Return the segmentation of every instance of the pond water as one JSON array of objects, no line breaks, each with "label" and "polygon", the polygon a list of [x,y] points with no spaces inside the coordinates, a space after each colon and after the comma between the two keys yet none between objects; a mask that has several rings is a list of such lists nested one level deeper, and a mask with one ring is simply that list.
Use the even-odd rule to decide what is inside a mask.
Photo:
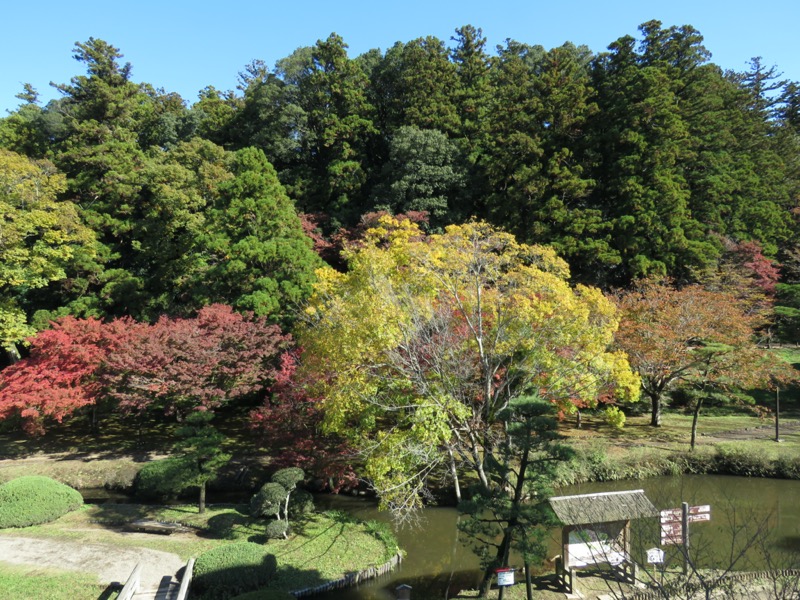
[{"label": "pond water", "polygon": [[[679,508],[684,501],[692,505],[711,505],[711,521],[690,524],[690,556],[701,567],[726,567],[732,563],[735,571],[759,569],[800,566],[800,481],[700,475],[653,478],[646,480],[586,484],[559,489],[556,494],[563,495],[642,489],[658,509]],[[320,596],[324,600],[394,600],[394,588],[402,583],[414,587],[413,597],[452,597],[458,589],[476,587],[481,577],[478,560],[465,544],[456,527],[458,512],[451,508],[431,508],[425,510],[419,525],[396,530],[396,534],[407,555],[401,566],[389,575],[356,588]],[[327,507],[341,509],[360,518],[389,521],[388,515],[378,512],[374,503],[366,499],[332,496],[319,501]],[[646,550],[659,545],[659,527],[656,519],[645,519],[632,526],[632,551],[641,564],[645,562]],[[560,530],[552,530],[550,556],[560,554]],[[668,561],[676,565],[681,561],[674,547],[666,547]]]}]

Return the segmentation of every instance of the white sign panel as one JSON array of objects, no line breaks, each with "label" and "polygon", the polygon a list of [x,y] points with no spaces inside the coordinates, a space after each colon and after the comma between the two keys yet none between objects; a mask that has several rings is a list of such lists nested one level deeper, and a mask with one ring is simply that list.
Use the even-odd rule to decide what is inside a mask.
[{"label": "white sign panel", "polygon": [[509,586],[514,585],[514,569],[507,569],[505,570],[497,570],[497,586]]},{"label": "white sign panel", "polygon": [[647,550],[647,562],[651,564],[659,564],[664,562],[665,552],[659,548],[652,548]]}]

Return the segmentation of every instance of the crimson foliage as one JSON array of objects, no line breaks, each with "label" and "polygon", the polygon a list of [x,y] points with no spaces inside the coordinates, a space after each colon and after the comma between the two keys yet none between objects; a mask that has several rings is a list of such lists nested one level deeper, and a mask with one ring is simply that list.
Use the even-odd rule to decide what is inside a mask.
[{"label": "crimson foliage", "polygon": [[271,362],[289,342],[289,336],[282,334],[278,326],[267,324],[265,320],[235,312],[228,305],[212,305],[201,309],[195,318],[175,319],[163,317],[151,326],[126,318],[104,323],[95,319],[78,320],[72,317],[63,318],[33,338],[29,357],[0,372],[0,420],[15,415],[22,417],[24,429],[32,434],[43,434],[47,420],[61,421],[82,407],[93,405],[105,397],[116,401],[120,410],[127,414],[158,410],[167,414],[186,413],[196,408],[212,409],[230,400],[264,389],[274,378],[276,370]]}]

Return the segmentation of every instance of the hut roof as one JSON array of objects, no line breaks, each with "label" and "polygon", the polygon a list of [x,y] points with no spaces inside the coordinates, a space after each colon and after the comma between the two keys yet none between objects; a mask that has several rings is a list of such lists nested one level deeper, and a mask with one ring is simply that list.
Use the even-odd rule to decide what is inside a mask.
[{"label": "hut roof", "polygon": [[643,490],[624,491],[579,495],[555,497],[549,499],[551,506],[563,525],[581,525],[623,521],[644,517],[653,517],[658,515],[658,511],[645,495]]}]

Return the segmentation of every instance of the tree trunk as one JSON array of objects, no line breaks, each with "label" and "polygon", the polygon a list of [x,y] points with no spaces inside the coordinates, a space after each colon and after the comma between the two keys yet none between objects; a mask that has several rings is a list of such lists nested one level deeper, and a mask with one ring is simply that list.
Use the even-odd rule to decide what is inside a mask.
[{"label": "tree trunk", "polygon": [[21,356],[18,349],[17,349],[16,345],[13,344],[9,346],[5,347],[7,358],[9,365],[12,365],[21,360]]},{"label": "tree trunk", "polygon": [[462,499],[458,474],[455,461],[455,458],[451,448],[449,447],[447,448],[450,460],[450,465],[451,475],[453,479],[456,502],[457,504],[461,502]]},{"label": "tree trunk", "polygon": [[695,447],[697,431],[697,426],[700,412],[703,401],[702,396],[697,399],[693,413],[693,419],[692,423],[691,436],[690,449],[693,451]]},{"label": "tree trunk", "polygon": [[206,506],[206,483],[202,482],[200,485],[199,506],[199,513],[202,514],[205,512]]},{"label": "tree trunk", "polygon": [[524,564],[524,568],[526,587],[526,592],[527,600],[533,600],[532,590],[532,586],[530,568],[530,563],[526,562]]},{"label": "tree trunk", "polygon": [[662,409],[661,394],[650,394],[652,410],[651,411],[651,421],[650,425],[653,427],[661,427],[661,417]]}]

